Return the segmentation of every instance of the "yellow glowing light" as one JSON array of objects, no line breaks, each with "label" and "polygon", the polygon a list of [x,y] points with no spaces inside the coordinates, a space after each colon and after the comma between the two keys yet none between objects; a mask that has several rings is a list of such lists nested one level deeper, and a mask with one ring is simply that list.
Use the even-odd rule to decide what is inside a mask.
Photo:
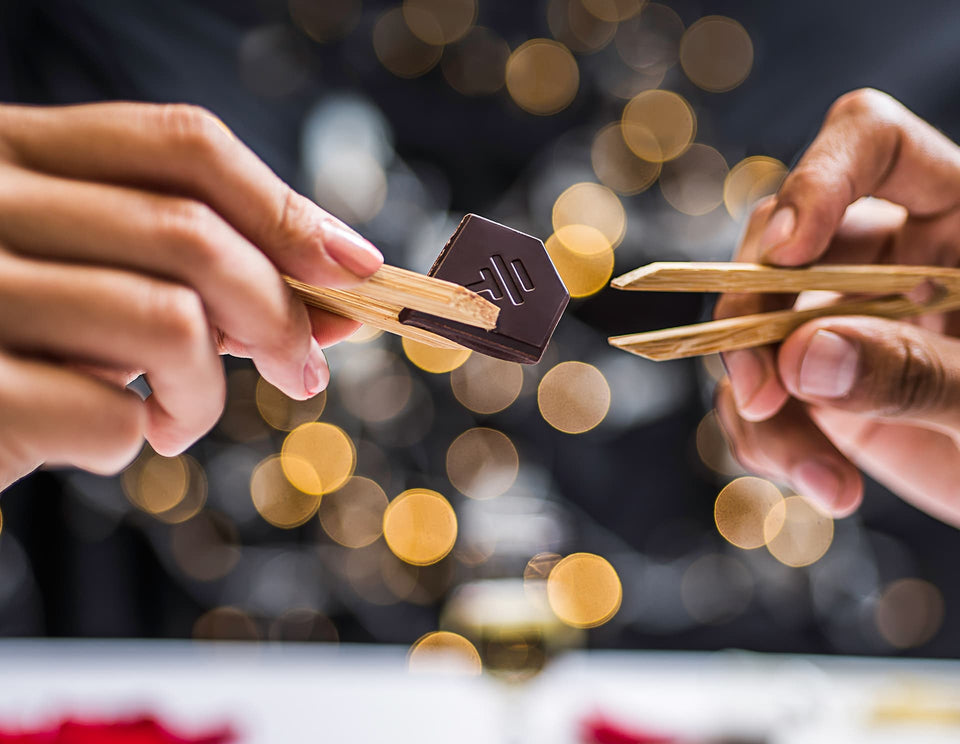
[{"label": "yellow glowing light", "polygon": [[644,0],[580,0],[587,10],[601,20],[616,23],[630,18],[642,10]]},{"label": "yellow glowing light", "polygon": [[624,139],[628,146],[638,157],[651,162],[664,162],[680,156],[691,145],[696,133],[696,119],[692,108],[686,100],[676,93],[663,90],[647,90],[638,94],[625,106],[621,120]]},{"label": "yellow glowing light", "polygon": [[701,421],[697,428],[696,435],[696,445],[702,463],[715,472],[725,476],[737,476],[742,475],[746,472],[735,459],[715,411],[710,411]]},{"label": "yellow glowing light", "polygon": [[428,44],[440,46],[456,41],[467,33],[477,18],[477,0],[403,0],[403,14],[408,26],[417,37]]},{"label": "yellow glowing light", "polygon": [[718,207],[723,201],[723,189],[728,170],[725,158],[715,149],[703,144],[692,144],[683,154],[664,164],[660,179],[661,191],[668,202],[678,211],[694,216],[706,214]]},{"label": "yellow glowing light", "polygon": [[606,186],[624,195],[636,194],[644,191],[652,185],[660,174],[661,164],[657,162],[649,162],[638,157],[627,145],[624,139],[620,123],[613,123],[600,130],[594,139],[591,149],[591,162],[598,179]]},{"label": "yellow glowing light", "polygon": [[255,622],[243,611],[235,607],[224,606],[216,608],[205,613],[194,623],[192,636],[196,639],[203,640],[254,641],[260,640],[260,632]]},{"label": "yellow glowing light", "polygon": [[325,407],[326,399],[326,390],[310,399],[301,401],[291,398],[262,378],[260,378],[256,387],[256,404],[262,418],[273,428],[284,431],[290,431],[305,423],[316,421],[321,415]]},{"label": "yellow glowing light", "polygon": [[723,199],[729,214],[736,220],[742,220],[749,212],[753,204],[760,199],[771,194],[776,193],[787,174],[786,166],[780,161],[774,158],[763,156],[750,156],[735,165],[726,176],[723,189]]},{"label": "yellow glowing light", "polygon": [[479,653],[470,641],[458,634],[445,631],[437,631],[425,634],[415,642],[408,653],[408,667],[411,672],[418,673],[455,672],[468,675],[476,675],[481,673],[482,665]]},{"label": "yellow glowing light", "polygon": [[550,0],[547,10],[547,23],[554,38],[575,52],[587,54],[598,51],[607,45],[613,38],[617,28],[617,23],[602,20],[588,11],[580,0]]},{"label": "yellow glowing light", "polygon": [[607,560],[598,555],[587,553],[575,553],[565,557],[554,566],[547,579],[547,595],[550,606],[559,619],[566,624],[580,628],[596,627],[609,621],[619,609],[622,599],[622,585],[615,569]]},{"label": "yellow glowing light", "polygon": [[255,390],[260,376],[254,369],[239,369],[230,372],[227,378],[227,394],[224,411],[218,423],[218,429],[232,440],[240,442],[249,442],[264,438],[269,435],[269,430],[258,412],[255,399]]},{"label": "yellow glowing light", "polygon": [[337,0],[333,2],[316,2],[316,0],[288,0],[288,7],[292,18],[297,25],[314,40],[321,43],[347,35],[355,26],[361,14],[361,0]]},{"label": "yellow glowing light", "polygon": [[644,72],[668,69],[675,64],[679,56],[679,45],[685,29],[683,22],[677,13],[666,5],[655,3],[645,3],[642,12],[619,25],[615,39],[616,50],[623,61],[633,69]]},{"label": "yellow glowing light", "polygon": [[190,577],[200,581],[213,581],[226,576],[236,565],[240,558],[240,551],[237,545],[238,539],[235,527],[225,516],[216,512],[202,511],[195,518],[173,527],[171,534],[171,552],[178,566]]},{"label": "yellow glowing light", "polygon": [[579,71],[576,60],[567,48],[558,42],[546,39],[532,39],[523,44],[511,53],[506,66],[506,86],[513,100],[527,112],[539,115],[551,115],[563,110],[574,100],[579,87]]},{"label": "yellow glowing light", "polygon": [[506,409],[517,399],[523,384],[523,368],[517,363],[494,359],[480,354],[474,354],[464,364],[452,372],[450,377],[451,387],[456,398],[466,408],[479,414],[492,414]]},{"label": "yellow glowing light", "polygon": [[457,531],[457,520],[453,508],[441,494],[427,489],[416,488],[405,491],[390,502],[384,514],[383,527],[384,538],[391,551],[401,560],[414,565],[428,565],[438,562],[448,554],[456,541]]},{"label": "yellow glowing light", "polygon": [[[281,457],[275,455],[267,458],[257,465],[252,474],[250,484],[251,496],[256,510],[265,521],[277,527],[288,529],[304,524],[316,513],[321,498],[318,493],[307,493],[294,487],[285,475]],[[303,469],[308,469],[309,465],[304,462]]]},{"label": "yellow glowing light", "polygon": [[592,227],[601,233],[609,244],[615,247],[621,242],[626,231],[626,213],[621,201],[611,189],[596,183],[582,182],[573,185],[562,192],[555,202],[552,209],[552,224],[555,231],[559,231],[566,227],[577,225]]},{"label": "yellow glowing light", "polygon": [[469,430],[457,437],[447,450],[446,467],[449,479],[456,489],[468,497],[478,499],[493,498],[506,492],[513,484],[517,477],[519,462],[517,451],[511,440],[502,432],[489,428],[478,427]]},{"label": "yellow glowing light", "polygon": [[148,513],[155,515],[172,509],[186,497],[189,485],[190,473],[186,456],[164,457],[157,454],[149,446],[145,446],[138,457],[125,470],[122,477],[122,484],[127,497],[135,506]]},{"label": "yellow glowing light", "polygon": [[884,589],[875,607],[875,619],[878,630],[883,638],[892,646],[903,649],[921,646],[933,638],[941,628],[945,612],[943,595],[932,583],[916,578],[907,578],[894,581]]},{"label": "yellow glowing light", "polygon": [[448,84],[458,92],[467,96],[491,95],[501,89],[505,83],[506,63],[510,53],[509,45],[499,36],[488,28],[474,27],[456,44],[445,49],[441,64],[442,73]]},{"label": "yellow glowing light", "polygon": [[572,297],[577,298],[586,297],[598,292],[606,286],[612,275],[615,261],[613,249],[599,230],[586,225],[568,225],[549,237],[545,244],[546,249],[561,279]]},{"label": "yellow glowing light", "polygon": [[778,487],[769,481],[755,477],[742,477],[733,481],[722,489],[716,500],[714,510],[715,523],[720,534],[731,544],[744,549],[753,549],[761,547],[766,543],[765,532],[766,520],[772,509],[782,503],[783,497]]},{"label": "yellow glowing light", "polygon": [[196,459],[188,455],[181,455],[187,467],[188,473],[188,484],[186,493],[183,499],[170,509],[154,514],[155,518],[168,524],[177,524],[188,521],[200,512],[205,505],[208,491],[208,484],[205,471]]},{"label": "yellow glowing light", "polygon": [[428,372],[437,374],[449,372],[463,365],[471,355],[471,351],[467,349],[446,349],[434,347],[405,337],[402,340],[402,347],[408,359],[417,367]]},{"label": "yellow glowing light", "polygon": [[714,92],[724,92],[736,87],[746,79],[752,67],[753,59],[753,46],[749,35],[742,25],[732,19],[721,16],[708,16],[697,20],[685,33],[680,44],[680,63],[687,77],[698,87]]},{"label": "yellow glowing light", "polygon": [[834,532],[834,525],[831,517],[800,496],[791,496],[774,505],[767,514],[764,525],[764,539],[768,550],[776,559],[787,566],[796,567],[809,565],[820,559],[827,551],[832,543]]},{"label": "yellow glowing light", "polygon": [[282,446],[281,459],[284,472],[291,484],[301,491],[312,494],[330,493],[341,487],[352,476],[356,463],[356,453],[353,443],[343,430],[332,424],[316,422],[303,424],[288,434]]},{"label": "yellow glowing light", "polygon": [[374,481],[363,477],[353,476],[338,490],[323,497],[318,512],[320,522],[325,532],[336,542],[349,548],[359,548],[370,544],[377,540],[382,533],[383,516],[389,501],[381,487]]},{"label": "yellow glowing light", "polygon": [[609,409],[611,398],[610,388],[602,373],[592,365],[572,361],[558,364],[544,375],[538,388],[538,404],[542,416],[551,426],[565,433],[578,434],[591,430],[603,420]]},{"label": "yellow glowing light", "polygon": [[409,18],[421,30],[432,27],[431,34],[442,35],[443,31],[435,17],[417,8],[395,8],[384,13],[377,19],[373,29],[373,45],[377,57],[388,70],[398,77],[407,78],[418,77],[433,68],[440,59],[443,47],[427,43],[413,33],[408,24]]},{"label": "yellow glowing light", "polygon": [[383,331],[377,328],[367,325],[363,325],[345,341],[356,344],[364,344],[376,339],[383,335]]},{"label": "yellow glowing light", "polygon": [[523,578],[525,582],[540,581],[546,581],[554,567],[563,558],[559,554],[552,552],[542,552],[533,556],[527,563],[524,569]]}]

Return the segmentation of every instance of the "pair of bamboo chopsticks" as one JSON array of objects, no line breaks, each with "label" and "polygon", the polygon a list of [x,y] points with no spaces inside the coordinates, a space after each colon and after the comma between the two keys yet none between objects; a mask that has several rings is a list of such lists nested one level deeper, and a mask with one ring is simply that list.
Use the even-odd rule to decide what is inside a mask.
[{"label": "pair of bamboo chopsticks", "polygon": [[353,289],[347,290],[316,287],[285,276],[286,282],[305,303],[392,333],[439,348],[462,349],[460,345],[434,333],[400,323],[397,316],[402,308],[409,308],[489,330],[496,327],[499,309],[495,304],[460,285],[385,264],[374,275]]},{"label": "pair of bamboo chopsticks", "polygon": [[[826,265],[795,269],[786,269],[746,263],[660,262],[647,265],[616,278],[610,283],[614,288],[634,291],[795,293],[804,291],[819,290],[858,294],[885,295],[874,299],[859,299],[800,310],[786,310],[755,314],[647,332],[611,337],[608,342],[616,347],[653,360],[668,360],[764,345],[781,341],[803,323],[818,317],[841,315],[871,315],[894,319],[960,309],[960,269],[924,266],[880,265]],[[930,282],[933,288],[921,299],[908,296]]]}]

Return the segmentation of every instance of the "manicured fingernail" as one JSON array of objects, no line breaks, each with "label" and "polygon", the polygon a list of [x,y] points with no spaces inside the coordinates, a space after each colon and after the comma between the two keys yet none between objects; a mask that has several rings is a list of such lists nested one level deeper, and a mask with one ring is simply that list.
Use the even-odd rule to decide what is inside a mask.
[{"label": "manicured fingernail", "polygon": [[796,212],[793,206],[784,206],[777,209],[769,219],[759,241],[760,250],[762,255],[767,256],[792,236],[796,225]]},{"label": "manicured fingernail", "polygon": [[832,510],[840,497],[842,480],[837,470],[821,461],[815,460],[807,460],[794,467],[790,474],[792,482],[799,494],[817,503],[828,510]]},{"label": "manicured fingernail", "polygon": [[803,356],[800,367],[798,385],[801,394],[833,399],[842,397],[849,393],[855,382],[858,366],[859,355],[857,346],[851,341],[836,333],[826,330],[819,330],[813,336]]},{"label": "manicured fingernail", "polygon": [[310,396],[316,395],[327,387],[330,376],[329,369],[320,345],[315,339],[311,338],[310,348],[303,372],[304,387]]},{"label": "manicured fingernail", "polygon": [[753,350],[748,349],[728,352],[722,355],[723,361],[728,373],[735,401],[739,410],[744,409],[753,399],[766,381],[767,369],[760,356]]},{"label": "manicured fingernail", "polygon": [[383,257],[380,251],[364,238],[342,225],[335,222],[327,221],[322,224],[322,231],[325,249],[335,261],[352,273],[362,278],[368,277],[377,271],[383,264]]}]

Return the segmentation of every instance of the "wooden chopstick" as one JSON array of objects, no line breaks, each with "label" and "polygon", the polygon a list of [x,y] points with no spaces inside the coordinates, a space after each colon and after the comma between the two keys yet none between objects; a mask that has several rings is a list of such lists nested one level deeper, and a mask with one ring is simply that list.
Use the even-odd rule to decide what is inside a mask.
[{"label": "wooden chopstick", "polygon": [[399,323],[398,314],[405,307],[488,330],[496,328],[500,307],[460,285],[393,266],[385,265],[363,283],[349,290],[316,287],[289,277],[284,278],[301,300],[308,304],[389,332],[440,348],[463,349],[460,345],[431,332]]}]

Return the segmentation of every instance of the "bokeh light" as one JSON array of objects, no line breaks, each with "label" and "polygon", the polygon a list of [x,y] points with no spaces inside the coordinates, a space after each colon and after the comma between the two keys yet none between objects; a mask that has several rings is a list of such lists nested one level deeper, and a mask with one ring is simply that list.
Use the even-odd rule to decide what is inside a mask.
[{"label": "bokeh light", "polygon": [[370,544],[377,540],[382,533],[383,519],[388,500],[382,488],[374,481],[366,477],[353,476],[340,488],[334,492],[324,495],[318,509],[319,520],[326,534],[338,544],[351,548],[359,548]]},{"label": "bokeh light", "polygon": [[533,39],[526,42],[512,52],[506,64],[506,85],[511,96],[518,106],[530,113],[540,115],[551,115],[563,110],[574,100],[579,86],[580,75],[577,63],[570,51],[561,43],[546,39]]},{"label": "bokeh light", "polygon": [[[250,482],[250,490],[253,503],[257,511],[264,520],[274,526],[286,529],[290,529],[304,524],[316,513],[320,500],[319,492],[307,493],[293,486],[286,477],[280,455],[273,455],[260,462],[253,471]],[[309,463],[304,462],[300,469],[307,471],[310,467]],[[288,455],[287,460],[293,460]]]},{"label": "bokeh light", "polygon": [[190,577],[199,581],[214,581],[227,575],[237,564],[240,559],[239,539],[235,526],[225,515],[205,509],[188,521],[174,526],[171,532],[171,552],[179,568]]},{"label": "bokeh light", "polygon": [[641,11],[644,0],[581,0],[584,6],[590,13],[603,20],[615,23],[628,19]]},{"label": "bokeh light", "polygon": [[535,582],[546,581],[556,564],[561,560],[562,556],[554,552],[546,551],[534,555],[527,563],[524,569],[523,574],[524,582]]},{"label": "bokeh light", "polygon": [[615,569],[606,559],[592,553],[574,553],[560,560],[552,569],[547,580],[547,594],[550,606],[560,620],[569,625],[583,628],[596,627],[609,621],[619,609],[622,601],[622,585]]},{"label": "bokeh light", "polygon": [[765,526],[766,520],[772,509],[783,501],[783,497],[778,487],[765,479],[750,476],[738,478],[730,483],[721,490],[715,502],[714,517],[718,531],[728,542],[742,549],[756,549],[766,544]]},{"label": "bokeh light", "polygon": [[639,71],[646,71],[666,69],[674,65],[678,59],[680,42],[684,32],[684,24],[675,11],[667,6],[659,3],[646,3],[640,13],[619,24],[615,39],[616,50],[623,61],[632,68]]},{"label": "bokeh light", "polygon": [[620,123],[612,123],[600,130],[595,137],[591,149],[591,164],[598,179],[606,186],[621,194],[630,195],[643,192],[655,182],[660,173],[662,164],[641,159],[627,146]]},{"label": "bokeh light", "polygon": [[558,364],[545,374],[538,387],[538,404],[542,416],[552,427],[569,434],[578,434],[591,430],[601,422],[609,409],[611,397],[609,385],[601,372],[594,366],[580,362],[571,361]]},{"label": "bokeh light", "polygon": [[[554,231],[576,225],[589,226],[599,231],[610,245],[615,247],[621,242],[626,231],[626,212],[620,200],[612,190],[599,184],[587,182],[581,182],[570,186],[561,193],[553,205],[551,219]],[[587,253],[596,252],[588,249]]]},{"label": "bokeh light", "polygon": [[450,372],[464,364],[471,355],[471,351],[467,349],[445,349],[432,346],[404,337],[402,341],[402,347],[409,361],[422,370],[437,374]]},{"label": "bokeh light", "polygon": [[439,493],[428,489],[415,488],[402,492],[388,506],[383,517],[383,534],[387,544],[394,555],[409,564],[423,566],[438,562],[448,554],[456,541],[457,531],[457,520],[454,510],[447,500]]},{"label": "bokeh light", "polygon": [[519,364],[489,357],[479,354],[473,354],[465,362],[450,374],[451,388],[456,398],[463,406],[476,413],[483,414],[492,414],[506,409],[518,398],[523,385],[523,369]]},{"label": "bokeh light", "polygon": [[763,156],[751,156],[740,161],[727,174],[723,188],[723,198],[727,211],[734,220],[742,221],[756,202],[766,196],[776,193],[786,176],[787,168],[782,162],[774,158]]},{"label": "bokeh light", "polygon": [[329,423],[314,422],[301,425],[288,434],[282,446],[281,459],[284,472],[291,484],[301,491],[311,494],[322,494],[334,491],[341,487],[352,475],[356,464],[356,451],[352,441],[341,428]]},{"label": "bokeh light", "polygon": [[501,495],[511,487],[516,479],[519,467],[518,452],[509,437],[497,430],[483,427],[468,430],[456,438],[447,450],[446,467],[449,480],[455,488],[466,496],[477,499],[487,499]]},{"label": "bokeh light", "polygon": [[666,200],[677,210],[693,217],[709,213],[723,202],[725,180],[728,173],[728,169],[725,159],[716,149],[703,144],[694,143],[683,154],[664,164],[660,177],[660,188]]},{"label": "bokeh light", "polygon": [[218,423],[218,430],[232,440],[238,442],[250,442],[263,439],[269,435],[269,430],[260,415],[256,402],[256,388],[261,376],[253,369],[238,369],[230,372],[227,377],[227,393],[224,410]]},{"label": "bokeh light", "polygon": [[918,578],[904,578],[893,582],[884,588],[875,605],[875,619],[877,628],[882,637],[893,647],[901,649],[911,648],[923,645],[932,639],[942,627],[945,613],[944,599],[938,588],[929,582]]},{"label": "bokeh light", "polygon": [[411,31],[424,42],[432,45],[441,46],[458,40],[468,32],[476,19],[477,13],[477,0],[403,0],[402,9],[404,18]]},{"label": "bokeh light", "polygon": [[408,653],[408,668],[413,673],[458,673],[470,675],[480,674],[482,667],[480,655],[472,643],[461,635],[446,631],[434,631],[421,636],[412,646]]},{"label": "bokeh light", "polygon": [[551,32],[555,39],[573,51],[582,54],[589,54],[598,51],[611,42],[617,29],[616,23],[603,20],[592,14],[585,8],[582,0],[550,0],[547,9],[547,21]]},{"label": "bokeh light", "polygon": [[600,231],[588,225],[568,225],[550,236],[546,242],[545,247],[559,275],[572,298],[581,298],[595,294],[606,287],[612,275],[615,262],[613,248]]},{"label": "bokeh light", "polygon": [[160,455],[146,445],[138,456],[123,472],[122,483],[125,494],[133,505],[150,514],[156,515],[174,508],[186,497],[189,485],[190,473],[186,454],[168,458]]},{"label": "bokeh light", "polygon": [[412,19],[413,25],[424,35],[440,37],[445,33],[434,16],[418,8],[412,8],[395,8],[387,11],[378,18],[373,29],[373,45],[377,58],[390,72],[399,77],[410,78],[418,77],[433,68],[441,58],[442,46],[428,43],[413,33],[407,20]]},{"label": "bokeh light", "polygon": [[724,92],[734,88],[744,81],[749,74],[753,63],[753,46],[749,35],[740,23],[724,16],[709,16],[700,19],[687,29],[680,43],[680,63],[687,77],[697,86],[711,92]]},{"label": "bokeh light", "polygon": [[772,506],[766,517],[764,527],[764,538],[768,550],[777,560],[787,566],[798,567],[809,565],[820,559],[828,550],[833,540],[834,532],[834,524],[831,517],[800,496],[790,496]]},{"label": "bokeh light", "polygon": [[361,327],[345,341],[355,344],[366,344],[382,336],[384,331],[369,325],[361,325]]},{"label": "bokeh light", "polygon": [[696,446],[699,457],[705,466],[719,475],[731,477],[746,474],[745,470],[734,457],[728,441],[722,429],[716,411],[712,410],[703,417],[696,430]]},{"label": "bokeh light", "polygon": [[228,606],[221,606],[213,609],[201,615],[194,624],[192,635],[194,639],[200,640],[223,641],[259,641],[261,635],[256,623],[249,615],[239,608]]},{"label": "bokeh light", "polygon": [[445,49],[441,63],[441,71],[448,84],[456,91],[467,96],[477,96],[490,95],[500,90],[505,85],[506,64],[510,54],[509,44],[489,28],[474,27],[457,43]]},{"label": "bokeh light", "polygon": [[684,98],[674,92],[662,90],[648,90],[637,95],[625,105],[621,121],[624,139],[628,146],[638,157],[651,162],[664,162],[680,156],[692,143],[696,134],[696,118],[692,108]]},{"label": "bokeh light", "polygon": [[326,390],[309,399],[301,401],[291,398],[261,377],[258,381],[256,387],[256,406],[263,420],[276,430],[291,431],[302,424],[315,421],[321,416],[326,404],[327,395]]},{"label": "bokeh light", "polygon": [[341,361],[336,389],[343,403],[351,414],[368,423],[379,423],[391,420],[405,410],[410,402],[413,390],[413,383],[407,366],[394,354],[382,349],[372,348],[363,350],[363,354],[354,354]]},{"label": "bokeh light", "polygon": [[345,36],[356,26],[361,14],[361,0],[288,0],[288,8],[294,23],[315,41],[322,43]]}]

